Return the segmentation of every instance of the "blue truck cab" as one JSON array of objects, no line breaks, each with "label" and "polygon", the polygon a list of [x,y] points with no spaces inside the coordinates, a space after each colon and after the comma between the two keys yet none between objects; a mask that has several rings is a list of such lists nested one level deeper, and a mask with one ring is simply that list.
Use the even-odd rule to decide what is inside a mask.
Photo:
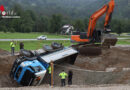
[{"label": "blue truck cab", "polygon": [[25,60],[23,60],[27,58],[25,57],[20,57],[22,58],[17,58],[15,62],[11,71],[11,77],[13,77],[16,82],[24,86],[37,85],[39,85],[42,81],[47,71],[47,69],[49,65],[50,64],[45,63],[47,62],[42,61],[42,62],[39,60],[38,59],[30,60],[29,59]]}]

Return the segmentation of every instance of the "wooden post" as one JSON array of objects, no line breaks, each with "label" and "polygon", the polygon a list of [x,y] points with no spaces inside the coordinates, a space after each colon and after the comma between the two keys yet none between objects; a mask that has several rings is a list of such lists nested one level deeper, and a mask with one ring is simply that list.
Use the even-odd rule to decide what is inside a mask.
[{"label": "wooden post", "polygon": [[51,62],[51,87],[53,87],[53,81],[54,69],[54,65],[52,61]]},{"label": "wooden post", "polygon": [[37,49],[40,49],[40,43],[42,43],[42,40],[38,40]]}]

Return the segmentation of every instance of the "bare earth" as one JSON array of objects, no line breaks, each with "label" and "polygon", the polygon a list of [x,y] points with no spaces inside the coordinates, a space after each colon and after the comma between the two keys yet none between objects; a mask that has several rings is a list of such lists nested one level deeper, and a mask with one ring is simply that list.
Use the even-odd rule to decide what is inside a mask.
[{"label": "bare earth", "polygon": [[[75,90],[73,89],[79,90],[79,88],[83,90],[124,90],[130,90],[130,85],[129,87],[130,81],[130,46],[115,46],[117,47],[113,47],[110,49],[105,49],[103,50],[101,55],[97,56],[86,56],[80,55],[78,56],[74,65],[65,64],[59,65],[55,65],[54,76],[54,86],[56,87],[52,89],[56,90]],[[12,57],[7,51],[3,50],[0,49],[0,87],[6,87],[3,89],[7,89],[8,87],[12,87],[14,88],[19,86],[12,80],[10,79],[9,74],[10,71],[13,63],[16,57],[17,56]],[[70,70],[72,70],[74,74],[73,77],[73,86],[69,87],[70,86],[66,86],[66,88],[58,88],[60,85],[60,79],[58,75],[63,69],[67,72]],[[46,90],[46,88],[49,90],[53,90],[48,86],[44,86],[47,85],[48,85],[48,81],[47,77],[48,77],[46,74],[46,78],[43,83],[39,86],[35,88],[27,88],[32,90],[37,88],[40,90]],[[18,90],[22,88],[23,87],[19,87],[20,88],[15,89],[15,90],[19,89]],[[115,84],[112,86],[108,84],[110,84]],[[91,85],[96,85],[96,86],[92,86],[91,88]],[[97,86],[98,85],[102,85],[104,86]],[[41,88],[41,87],[45,87],[45,88]],[[24,90],[26,90],[26,88],[24,88]],[[119,85],[122,84],[124,84],[123,85]],[[105,84],[105,86],[103,85]],[[11,90],[13,90],[12,88]],[[125,84],[125,87],[124,85]],[[82,86],[83,85],[85,86]],[[107,85],[109,86],[106,86]]]}]

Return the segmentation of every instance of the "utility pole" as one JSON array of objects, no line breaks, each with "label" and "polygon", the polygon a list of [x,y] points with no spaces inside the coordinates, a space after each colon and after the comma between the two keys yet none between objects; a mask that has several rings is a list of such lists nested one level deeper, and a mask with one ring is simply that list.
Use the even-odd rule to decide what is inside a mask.
[{"label": "utility pole", "polygon": [[55,82],[53,82],[54,70],[54,65],[52,60],[50,64],[51,64],[51,87],[53,87],[53,83]]}]

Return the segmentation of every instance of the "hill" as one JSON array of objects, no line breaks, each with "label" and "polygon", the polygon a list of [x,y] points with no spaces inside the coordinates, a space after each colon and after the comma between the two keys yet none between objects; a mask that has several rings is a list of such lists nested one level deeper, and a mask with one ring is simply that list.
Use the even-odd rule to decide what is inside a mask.
[{"label": "hill", "polygon": [[[42,14],[49,16],[53,14],[58,13],[65,15],[63,16],[67,16],[71,17],[70,16],[74,18],[83,18],[87,16],[88,17],[94,12],[108,2],[110,1],[108,0],[9,0],[11,1],[6,0],[2,0],[1,2],[0,0],[0,4],[2,4],[7,8],[11,7],[15,4],[17,4],[21,5],[21,7],[25,9],[29,9],[33,10],[37,13]],[[115,0],[116,6],[115,5],[115,10],[113,16],[116,18],[121,18],[125,19],[123,18],[129,19],[130,17],[129,13],[130,9],[130,0]]]}]

